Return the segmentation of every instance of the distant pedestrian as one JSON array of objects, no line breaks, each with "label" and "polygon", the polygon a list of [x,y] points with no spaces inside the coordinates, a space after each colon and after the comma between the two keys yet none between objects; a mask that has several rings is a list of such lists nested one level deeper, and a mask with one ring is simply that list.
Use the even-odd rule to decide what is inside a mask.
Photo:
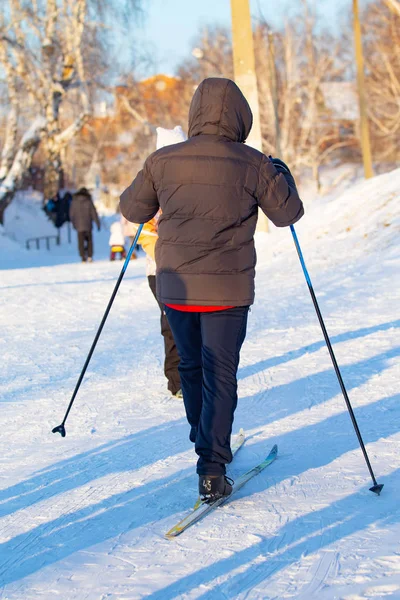
[{"label": "distant pedestrian", "polygon": [[46,201],[43,206],[43,210],[56,227],[59,228],[66,222],[70,220],[69,215],[70,204],[72,198],[71,194],[67,190],[62,197],[59,191],[53,198]]},{"label": "distant pedestrian", "polygon": [[111,234],[109,239],[110,253],[110,261],[114,261],[118,255],[120,260],[124,259],[126,258],[125,243],[125,237],[123,233],[123,229],[120,220],[112,224],[110,228]]},{"label": "distant pedestrian", "polygon": [[230,440],[234,415],[237,403],[237,372],[241,347],[245,338],[249,307],[254,301],[254,286],[256,258],[254,238],[259,208],[263,211],[277,227],[283,227],[295,223],[302,217],[304,210],[289,168],[281,161],[270,158],[244,143],[250,132],[252,124],[252,112],[246,99],[234,81],[223,78],[210,78],[203,81],[194,93],[189,112],[189,140],[160,149],[148,157],[142,170],[120,198],[121,213],[131,222],[146,223],[162,210],[158,225],[158,239],[156,247],[156,266],[157,299],[163,304],[180,356],[179,369],[187,418],[191,427],[190,436],[198,456],[199,493],[206,502],[231,494],[233,488],[225,476],[226,466],[232,459]]},{"label": "distant pedestrian", "polygon": [[93,250],[92,227],[93,222],[95,222],[100,232],[100,221],[89,191],[85,187],[81,187],[74,195],[71,204],[69,214],[71,222],[78,234],[78,247],[82,262],[92,262],[93,258]]}]

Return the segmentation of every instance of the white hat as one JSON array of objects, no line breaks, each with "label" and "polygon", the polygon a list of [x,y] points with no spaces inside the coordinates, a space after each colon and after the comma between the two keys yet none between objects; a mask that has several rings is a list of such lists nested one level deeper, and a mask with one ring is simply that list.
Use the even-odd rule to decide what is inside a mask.
[{"label": "white hat", "polygon": [[173,130],[160,127],[156,127],[157,135],[157,150],[166,146],[186,141],[187,138],[181,126],[175,126]]}]

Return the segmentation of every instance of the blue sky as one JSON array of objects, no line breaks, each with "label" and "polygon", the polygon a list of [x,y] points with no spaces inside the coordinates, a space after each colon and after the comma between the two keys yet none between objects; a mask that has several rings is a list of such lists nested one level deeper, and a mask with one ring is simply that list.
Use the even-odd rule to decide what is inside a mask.
[{"label": "blue sky", "polygon": [[[143,74],[148,75],[160,72],[173,74],[178,63],[191,52],[193,45],[193,40],[201,27],[210,24],[230,26],[230,0],[144,0],[144,5],[146,16],[142,25],[134,34],[137,41],[144,50],[150,51],[154,64],[146,68]],[[268,21],[279,26],[288,12],[296,10],[296,6],[300,4],[299,0],[251,0],[251,8],[252,16],[256,18],[260,14],[260,10]],[[352,7],[352,0],[315,0],[321,18],[321,23],[334,28],[339,28],[341,20]],[[367,0],[361,0],[360,5],[364,6]]]}]

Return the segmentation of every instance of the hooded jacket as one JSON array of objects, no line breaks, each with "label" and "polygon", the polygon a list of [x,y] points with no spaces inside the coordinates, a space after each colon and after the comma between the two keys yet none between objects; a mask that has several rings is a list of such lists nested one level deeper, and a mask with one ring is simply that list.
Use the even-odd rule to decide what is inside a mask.
[{"label": "hooded jacket", "polygon": [[100,230],[100,223],[98,215],[90,194],[86,188],[81,188],[73,197],[70,208],[70,220],[72,223],[74,228],[79,232],[90,232],[92,229],[92,222],[94,221]]},{"label": "hooded jacket", "polygon": [[161,207],[162,213],[158,225],[159,239],[156,246],[157,280],[157,296],[162,303],[213,306],[245,306],[253,303],[256,256],[253,244],[259,206],[275,226],[288,226],[300,219],[304,211],[293,178],[288,170],[276,165],[260,152],[244,144],[252,126],[252,114],[246,99],[233,81],[221,78],[210,78],[203,81],[195,92],[189,111],[189,140],[160,149],[147,158],[143,169],[120,197],[121,212],[130,221],[143,223],[153,218]]}]

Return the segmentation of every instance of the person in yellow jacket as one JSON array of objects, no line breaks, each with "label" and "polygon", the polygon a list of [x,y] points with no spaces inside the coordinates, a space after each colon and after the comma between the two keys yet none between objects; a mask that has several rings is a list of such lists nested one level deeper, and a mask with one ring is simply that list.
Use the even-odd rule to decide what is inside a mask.
[{"label": "person in yellow jacket", "polygon": [[[182,398],[181,385],[178,367],[180,361],[173,335],[166,317],[164,307],[157,299],[156,294],[156,276],[155,247],[158,236],[157,233],[157,224],[158,218],[157,216],[145,224],[138,241],[146,254],[146,272],[149,286],[159,306],[161,313],[161,317],[160,321],[161,327],[161,331],[164,341],[165,358],[164,361],[164,372],[168,382],[168,389],[175,398]],[[134,224],[137,232],[138,225]]]},{"label": "person in yellow jacket", "polygon": [[[155,248],[158,237],[157,230],[157,223],[160,215],[158,214],[152,219],[145,223],[138,241],[146,254],[146,272],[150,288],[160,308],[161,314],[161,330],[164,340],[165,357],[164,364],[164,372],[168,382],[168,388],[172,395],[178,398],[183,398],[181,389],[181,385],[178,367],[180,361],[173,335],[168,322],[163,305],[157,300],[156,293],[156,275]],[[177,126],[172,130],[157,127],[157,149],[174,143],[178,143],[186,140],[186,137],[181,127]],[[133,223],[129,223],[133,235],[137,233],[138,225]]]}]

